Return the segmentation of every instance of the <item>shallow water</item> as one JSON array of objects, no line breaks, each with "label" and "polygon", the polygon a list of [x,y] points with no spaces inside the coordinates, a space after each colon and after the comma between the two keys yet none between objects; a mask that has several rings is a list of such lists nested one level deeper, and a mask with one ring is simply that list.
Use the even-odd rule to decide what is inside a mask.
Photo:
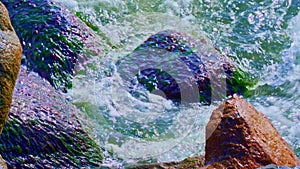
[{"label": "shallow water", "polygon": [[[185,33],[197,39],[205,39],[209,41],[223,54],[229,57],[243,70],[250,73],[252,77],[258,81],[257,85],[252,88],[248,99],[257,109],[267,115],[300,158],[300,112],[300,94],[299,90],[300,74],[300,13],[300,1],[284,0],[267,1],[259,0],[244,1],[240,0],[164,0],[155,0],[151,1],[143,0],[85,0],[71,1],[60,0],[69,8],[86,16],[86,20],[99,28],[98,33],[110,48],[106,48],[106,53],[94,59],[96,64],[85,72],[76,76],[72,92],[75,104],[83,109],[89,122],[90,130],[107,150],[111,150],[116,158],[120,158],[122,165],[128,163],[180,160],[186,157],[204,154],[204,136],[205,126],[212,111],[218,106],[220,102],[215,102],[210,106],[200,106],[196,103],[186,106],[176,107],[170,101],[158,96],[142,90],[139,97],[134,97],[129,93],[126,82],[121,77],[117,67],[116,62],[131,52],[151,35],[163,30],[170,29]],[[107,163],[111,163],[109,158]]]}]

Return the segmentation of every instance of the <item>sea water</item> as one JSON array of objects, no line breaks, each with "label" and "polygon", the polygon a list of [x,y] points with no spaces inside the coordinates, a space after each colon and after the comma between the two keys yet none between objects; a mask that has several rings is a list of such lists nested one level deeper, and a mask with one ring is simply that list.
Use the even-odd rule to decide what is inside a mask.
[{"label": "sea water", "polygon": [[112,157],[107,158],[106,164],[120,167],[126,164],[158,162],[180,160],[190,156],[204,155],[205,127],[213,110],[218,107],[221,101],[215,101],[209,106],[202,106],[197,103],[177,107],[170,101],[141,89],[138,97],[132,95],[127,87],[127,82],[123,80],[118,70],[117,62],[129,54],[151,35],[164,30],[170,29],[190,35],[195,39],[205,39],[221,53],[227,56],[236,63],[238,67],[249,73],[258,83],[250,90],[251,95],[245,98],[260,111],[268,116],[283,137],[291,146],[300,158],[300,71],[300,13],[300,1],[295,0],[188,0],[79,0],[59,0],[74,12],[79,12],[86,16],[85,20],[99,28],[96,32],[108,47],[105,52],[94,59],[96,64],[91,68],[87,68],[87,73],[77,75],[74,79],[72,92],[75,105],[83,110],[91,135],[98,139],[100,144],[114,156],[121,163],[112,162]]}]

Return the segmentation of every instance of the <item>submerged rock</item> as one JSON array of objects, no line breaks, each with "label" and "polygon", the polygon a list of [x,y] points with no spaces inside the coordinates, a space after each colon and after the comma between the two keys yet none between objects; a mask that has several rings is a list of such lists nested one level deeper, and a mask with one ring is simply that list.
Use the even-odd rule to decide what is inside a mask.
[{"label": "submerged rock", "polygon": [[99,147],[87,133],[79,121],[80,113],[70,102],[66,100],[66,97],[56,90],[46,81],[41,78],[35,73],[27,71],[25,67],[22,66],[18,79],[14,93],[11,111],[7,123],[4,128],[3,133],[0,138],[0,152],[10,168],[78,168],[87,167],[96,168],[100,166],[103,158],[102,151]]},{"label": "submerged rock", "polygon": [[22,48],[19,40],[10,22],[10,19],[7,11],[4,5],[0,1],[0,114],[1,112],[0,119],[0,135],[8,115],[12,99],[12,96],[15,84],[18,74],[20,67],[21,60],[22,54]]},{"label": "submerged rock", "polygon": [[156,93],[176,102],[200,102],[204,104],[210,104],[212,100],[217,100],[236,93],[243,94],[247,89],[247,85],[245,79],[241,79],[241,74],[237,70],[229,59],[221,55],[218,51],[214,49],[210,43],[205,40],[196,40],[184,34],[169,30],[165,30],[149,37],[146,41],[118,63],[118,71],[124,80],[132,82],[130,87],[133,94],[135,89],[141,86],[151,92]]},{"label": "submerged rock", "polygon": [[102,48],[105,44],[101,44],[99,38],[95,35],[91,29],[72,13],[61,5],[53,0],[30,0],[26,1],[22,0],[3,0],[2,2],[6,5],[10,14],[13,26],[21,40],[26,58],[22,63],[26,65],[31,70],[35,71],[42,77],[48,80],[55,87],[64,89],[71,87],[71,79],[75,72],[75,67],[84,62],[93,55],[99,55],[103,53]]},{"label": "submerged rock", "polygon": [[205,150],[205,163],[210,166],[207,168],[256,168],[272,164],[279,166],[285,166],[294,167],[300,164],[298,159],[286,141],[283,139],[267,117],[263,114],[259,112],[249,103],[235,95],[233,97],[221,105],[218,109],[214,111],[208,124],[207,123],[206,134],[207,138]]}]

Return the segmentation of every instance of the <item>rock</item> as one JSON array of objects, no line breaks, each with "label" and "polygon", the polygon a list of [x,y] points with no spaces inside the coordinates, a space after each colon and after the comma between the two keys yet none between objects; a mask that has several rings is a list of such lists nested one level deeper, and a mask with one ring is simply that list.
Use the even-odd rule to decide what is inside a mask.
[{"label": "rock", "polygon": [[[9,112],[12,100],[12,96],[15,84],[19,70],[21,61],[22,53],[22,48],[18,38],[10,22],[10,19],[7,10],[4,5],[0,1],[0,115],[0,135],[6,122]],[[0,154],[0,168],[7,169],[6,163]]]},{"label": "rock", "polygon": [[70,103],[62,93],[56,90],[46,81],[41,78],[35,73],[27,71],[25,67],[21,67],[21,69],[15,89],[13,99],[11,111],[7,123],[4,128],[3,133],[0,138],[0,152],[7,163],[9,168],[79,168],[89,167],[94,168],[100,167],[103,157],[102,150],[99,146],[88,134],[79,121],[80,113],[75,106]]},{"label": "rock", "polygon": [[214,110],[206,127],[206,135],[207,137],[205,151],[205,159],[204,156],[189,158],[179,162],[172,162],[153,164],[139,165],[128,167],[134,169],[164,169],[168,168],[173,169],[182,168],[186,169],[205,168],[209,169],[212,168],[246,168],[248,169],[261,167],[266,168],[277,168],[277,166],[283,166],[294,167],[300,164],[299,160],[290,147],[284,140],[265,115],[257,111],[251,104],[234,94],[233,97],[224,102],[218,109]]},{"label": "rock", "polygon": [[205,159],[204,161],[204,156],[199,156],[197,157],[191,157],[184,160],[180,162],[171,162],[161,163],[153,164],[139,165],[128,167],[128,169],[192,169],[204,167]]},{"label": "rock", "polygon": [[11,104],[13,91],[20,67],[21,60],[22,54],[22,48],[19,40],[10,22],[10,19],[7,11],[4,5],[0,1],[0,114],[1,112],[0,119],[0,135],[7,118]]},{"label": "rock", "polygon": [[2,2],[6,5],[10,14],[13,25],[22,43],[25,57],[22,63],[26,65],[31,70],[35,71],[42,77],[46,79],[56,88],[64,90],[71,87],[71,80],[76,71],[76,67],[88,61],[93,55],[102,56],[104,45],[101,41],[88,26],[84,24],[81,20],[68,10],[61,5],[53,0],[40,0],[36,1],[30,0],[26,1],[22,0],[3,0]]},{"label": "rock", "polygon": [[265,115],[257,111],[252,105],[236,95],[221,105],[218,109],[214,111],[206,128],[206,134],[207,138],[205,150],[205,162],[208,168],[256,168],[272,164],[279,166],[286,166],[293,167],[299,165],[299,160],[291,149],[287,142],[283,139]]},{"label": "rock", "polygon": [[1,155],[0,156],[0,168],[3,169],[7,169],[7,165],[5,160],[3,159]]},{"label": "rock", "polygon": [[169,30],[165,30],[149,37],[143,44],[138,47],[129,55],[120,60],[118,64],[118,70],[123,79],[132,82],[130,87],[132,93],[141,86],[145,88],[149,91],[163,96],[177,103],[184,102],[200,102],[204,104],[210,104],[212,100],[219,100],[235,93],[244,93],[247,89],[248,84],[244,83],[245,79],[241,77],[241,73],[233,64],[229,59],[223,56],[216,50],[212,47],[213,45],[204,39],[196,40],[184,34]]}]

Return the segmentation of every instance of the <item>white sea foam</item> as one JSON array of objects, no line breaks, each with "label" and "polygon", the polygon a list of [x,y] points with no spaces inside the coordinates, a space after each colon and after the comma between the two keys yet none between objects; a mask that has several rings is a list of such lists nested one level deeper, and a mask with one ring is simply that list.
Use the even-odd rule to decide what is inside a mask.
[{"label": "white sea foam", "polygon": [[66,7],[71,10],[77,10],[78,8],[78,2],[74,0],[54,0],[62,4]]},{"label": "white sea foam", "polygon": [[[91,0],[85,1],[59,0],[71,9],[78,8],[96,18],[91,18],[94,22],[113,46],[117,46],[121,50],[113,50],[107,53],[105,57],[95,61],[101,65],[98,72],[92,76],[82,77],[75,77],[74,88],[75,102],[88,102],[94,105],[94,110],[88,113],[88,120],[93,129],[93,133],[101,142],[107,150],[113,149],[114,154],[129,163],[152,158],[162,161],[180,160],[186,157],[203,154],[204,150],[204,127],[212,111],[217,105],[209,107],[191,107],[183,108],[179,113],[173,110],[170,102],[162,98],[146,92],[144,96],[148,101],[139,100],[131,95],[126,88],[122,88],[123,84],[114,65],[116,61],[130,53],[149,36],[165,29],[172,29],[189,34],[199,39],[207,36],[200,30],[203,26],[192,23],[196,19],[186,11],[193,1],[178,1],[168,0],[163,2],[160,7],[166,7],[166,13],[140,11],[129,13],[125,1],[115,0]],[[291,47],[282,52],[281,56],[284,63],[268,65],[262,70],[265,75],[259,85],[268,85],[275,88],[271,96],[257,95],[249,100],[259,110],[267,115],[276,127],[294,147],[300,146],[298,125],[300,118],[299,112],[300,108],[300,31],[300,13],[289,22],[288,31],[292,41]],[[159,118],[165,119],[172,118],[172,124],[166,124],[167,135],[164,131],[160,133],[146,122],[154,122]],[[101,23],[94,8],[99,2],[108,5],[113,14],[108,14],[104,7],[101,17],[113,20],[108,23]],[[227,25],[213,25],[215,31],[219,32],[218,28],[222,27],[225,35],[229,34],[233,29]],[[130,135],[135,129],[139,130],[135,133],[143,135],[153,129],[154,137],[138,137]],[[142,124],[139,129],[135,127],[133,122]],[[127,13],[117,20],[113,17]],[[280,89],[284,94],[274,93]],[[248,21],[255,24],[250,16]],[[172,116],[166,112],[172,112],[176,114]],[[249,44],[238,44],[242,47]],[[111,71],[110,76],[104,75]],[[255,14],[260,17],[260,13]],[[182,18],[177,16],[182,14]],[[120,129],[125,130],[120,133]],[[163,128],[163,125],[157,127]]]}]

